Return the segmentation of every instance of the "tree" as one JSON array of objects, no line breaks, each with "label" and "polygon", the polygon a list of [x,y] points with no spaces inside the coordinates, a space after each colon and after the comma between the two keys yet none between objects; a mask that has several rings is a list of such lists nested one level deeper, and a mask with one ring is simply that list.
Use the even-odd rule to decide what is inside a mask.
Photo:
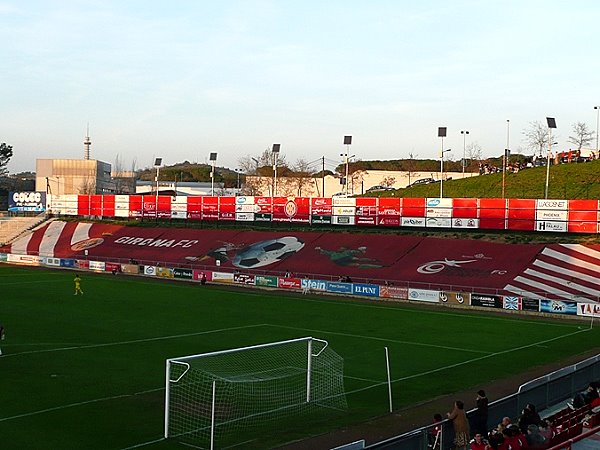
[{"label": "tree", "polygon": [[482,159],[482,149],[480,145],[476,142],[470,142],[466,147],[466,153],[468,161],[467,170],[471,172],[478,169],[478,165]]},{"label": "tree", "polygon": [[312,181],[314,171],[311,167],[310,163],[303,158],[299,158],[294,165],[289,175],[291,181],[294,188],[294,194],[299,196],[303,196],[303,191]]},{"label": "tree", "polygon": [[4,176],[8,174],[7,166],[10,160],[13,155],[13,150],[12,146],[8,145],[5,143],[0,143],[0,176]]},{"label": "tree", "polygon": [[531,149],[535,152],[538,151],[540,156],[542,156],[543,149],[548,147],[549,139],[549,135],[548,128],[538,121],[530,122],[529,128],[522,131],[524,137],[527,148]]},{"label": "tree", "polygon": [[410,186],[411,182],[411,178],[416,174],[417,170],[416,155],[414,155],[411,151],[409,154],[409,158],[405,163],[405,167],[408,177],[408,181],[407,186]]},{"label": "tree", "polygon": [[573,135],[569,136],[567,140],[570,144],[571,143],[576,146],[576,149],[580,151],[582,147],[586,146],[591,143],[594,139],[594,132],[591,131],[584,122],[577,122],[572,125],[572,129]]},{"label": "tree", "polygon": [[[243,156],[238,159],[238,163],[243,172],[249,174],[254,174],[264,176],[273,176],[274,155],[269,147],[259,155],[254,156],[250,155]],[[279,154],[277,158],[278,171],[281,167],[287,167],[287,163],[285,155]]]}]

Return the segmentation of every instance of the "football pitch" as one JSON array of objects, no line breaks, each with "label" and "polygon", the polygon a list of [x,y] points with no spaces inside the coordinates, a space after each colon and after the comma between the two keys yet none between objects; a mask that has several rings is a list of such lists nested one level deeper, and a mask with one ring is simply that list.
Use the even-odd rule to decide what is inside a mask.
[{"label": "football pitch", "polygon": [[334,297],[256,290],[106,274],[81,273],[84,296],[74,296],[73,272],[0,265],[0,321],[6,329],[6,339],[0,343],[0,449],[150,449],[185,448],[176,440],[163,440],[165,359],[170,358],[309,336],[327,340],[333,349],[344,358],[344,380],[349,410],[325,423],[311,423],[300,420],[289,428],[276,427],[243,447],[267,448],[388,413],[389,403],[384,347],[389,349],[394,409],[402,408],[433,397],[471,388],[599,347],[600,331],[585,322],[556,319],[542,319],[516,314],[489,314],[448,308],[410,305],[406,302],[361,301]]}]

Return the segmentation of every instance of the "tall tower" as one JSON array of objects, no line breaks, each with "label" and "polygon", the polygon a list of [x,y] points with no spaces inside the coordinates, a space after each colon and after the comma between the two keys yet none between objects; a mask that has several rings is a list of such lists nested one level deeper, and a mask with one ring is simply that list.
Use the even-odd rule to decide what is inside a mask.
[{"label": "tall tower", "polygon": [[89,124],[88,122],[87,129],[87,133],[84,142],[85,151],[84,158],[85,160],[89,160],[90,158],[90,151],[91,141],[89,135]]}]

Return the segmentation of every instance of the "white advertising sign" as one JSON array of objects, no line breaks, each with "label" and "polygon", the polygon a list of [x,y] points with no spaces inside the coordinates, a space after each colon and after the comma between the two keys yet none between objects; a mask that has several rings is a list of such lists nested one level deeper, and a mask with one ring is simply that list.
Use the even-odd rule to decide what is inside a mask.
[{"label": "white advertising sign", "polygon": [[408,299],[411,300],[422,301],[434,303],[439,303],[440,293],[439,291],[420,289],[408,289]]},{"label": "white advertising sign", "polygon": [[428,227],[447,228],[451,228],[452,224],[452,219],[450,218],[442,218],[428,217],[426,220],[426,226]]},{"label": "white advertising sign", "polygon": [[418,227],[424,227],[426,226],[425,219],[426,218],[420,217],[402,217],[401,220],[401,226]]},{"label": "white advertising sign", "polygon": [[354,198],[336,197],[332,197],[332,202],[333,206],[355,206],[356,204],[356,199]]},{"label": "white advertising sign", "polygon": [[536,209],[541,210],[568,210],[568,200],[549,200],[543,199],[545,200],[536,200]]},{"label": "white advertising sign", "polygon": [[254,221],[254,213],[248,212],[236,212],[236,221]]},{"label": "white advertising sign", "polygon": [[355,223],[355,217],[353,216],[332,216],[332,224],[339,225],[354,225]]},{"label": "white advertising sign", "polygon": [[547,232],[567,232],[567,222],[536,221],[536,231]]},{"label": "white advertising sign", "polygon": [[338,216],[343,216],[345,215],[350,216],[354,216],[355,214],[356,208],[354,207],[342,207],[336,206],[332,208],[333,214],[333,215]]},{"label": "white advertising sign", "polygon": [[541,221],[568,221],[568,210],[547,210],[543,209],[536,211],[536,220]]},{"label": "white advertising sign", "polygon": [[105,262],[101,261],[89,261],[89,269],[91,270],[100,271],[104,271],[105,269]]}]

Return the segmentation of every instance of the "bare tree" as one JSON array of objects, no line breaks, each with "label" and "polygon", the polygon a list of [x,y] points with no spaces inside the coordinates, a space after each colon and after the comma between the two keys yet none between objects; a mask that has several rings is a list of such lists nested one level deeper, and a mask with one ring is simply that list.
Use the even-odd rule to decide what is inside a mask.
[{"label": "bare tree", "polygon": [[531,149],[535,152],[538,151],[540,156],[541,156],[544,149],[548,147],[549,141],[549,135],[548,128],[538,121],[530,122],[529,128],[522,131],[524,137],[527,148]]},{"label": "bare tree", "polygon": [[482,147],[476,142],[470,142],[466,147],[466,154],[469,161],[468,162],[467,169],[470,171],[476,170],[483,157]]},{"label": "bare tree", "polygon": [[408,182],[407,186],[411,185],[411,179],[415,174],[417,171],[417,166],[416,157],[419,155],[414,155],[411,151],[408,156],[409,156],[408,160],[405,161],[405,165],[408,178]]},{"label": "bare tree", "polygon": [[[312,178],[314,171],[309,163],[303,158],[299,158],[293,166],[292,171],[289,176],[294,189],[294,194],[299,196],[303,196],[303,190],[306,190],[311,184]],[[311,190],[312,192],[312,185]]]},{"label": "bare tree", "polygon": [[388,187],[392,187],[395,183],[396,182],[396,178],[392,176],[388,176],[386,177],[381,180],[380,185]]},{"label": "bare tree", "polygon": [[[246,174],[259,174],[264,176],[273,175],[274,155],[269,147],[258,155],[249,155],[243,156],[238,159],[238,165]],[[287,163],[285,155],[279,154],[277,158],[277,163],[278,167],[287,167]]]},{"label": "bare tree", "polygon": [[89,195],[96,194],[96,182],[95,177],[87,175],[83,180],[78,189],[79,194],[85,195]]},{"label": "bare tree", "polygon": [[584,122],[577,122],[572,125],[572,130],[573,134],[566,140],[576,146],[577,150],[581,150],[585,146],[591,143],[594,139],[594,132],[590,130]]}]

